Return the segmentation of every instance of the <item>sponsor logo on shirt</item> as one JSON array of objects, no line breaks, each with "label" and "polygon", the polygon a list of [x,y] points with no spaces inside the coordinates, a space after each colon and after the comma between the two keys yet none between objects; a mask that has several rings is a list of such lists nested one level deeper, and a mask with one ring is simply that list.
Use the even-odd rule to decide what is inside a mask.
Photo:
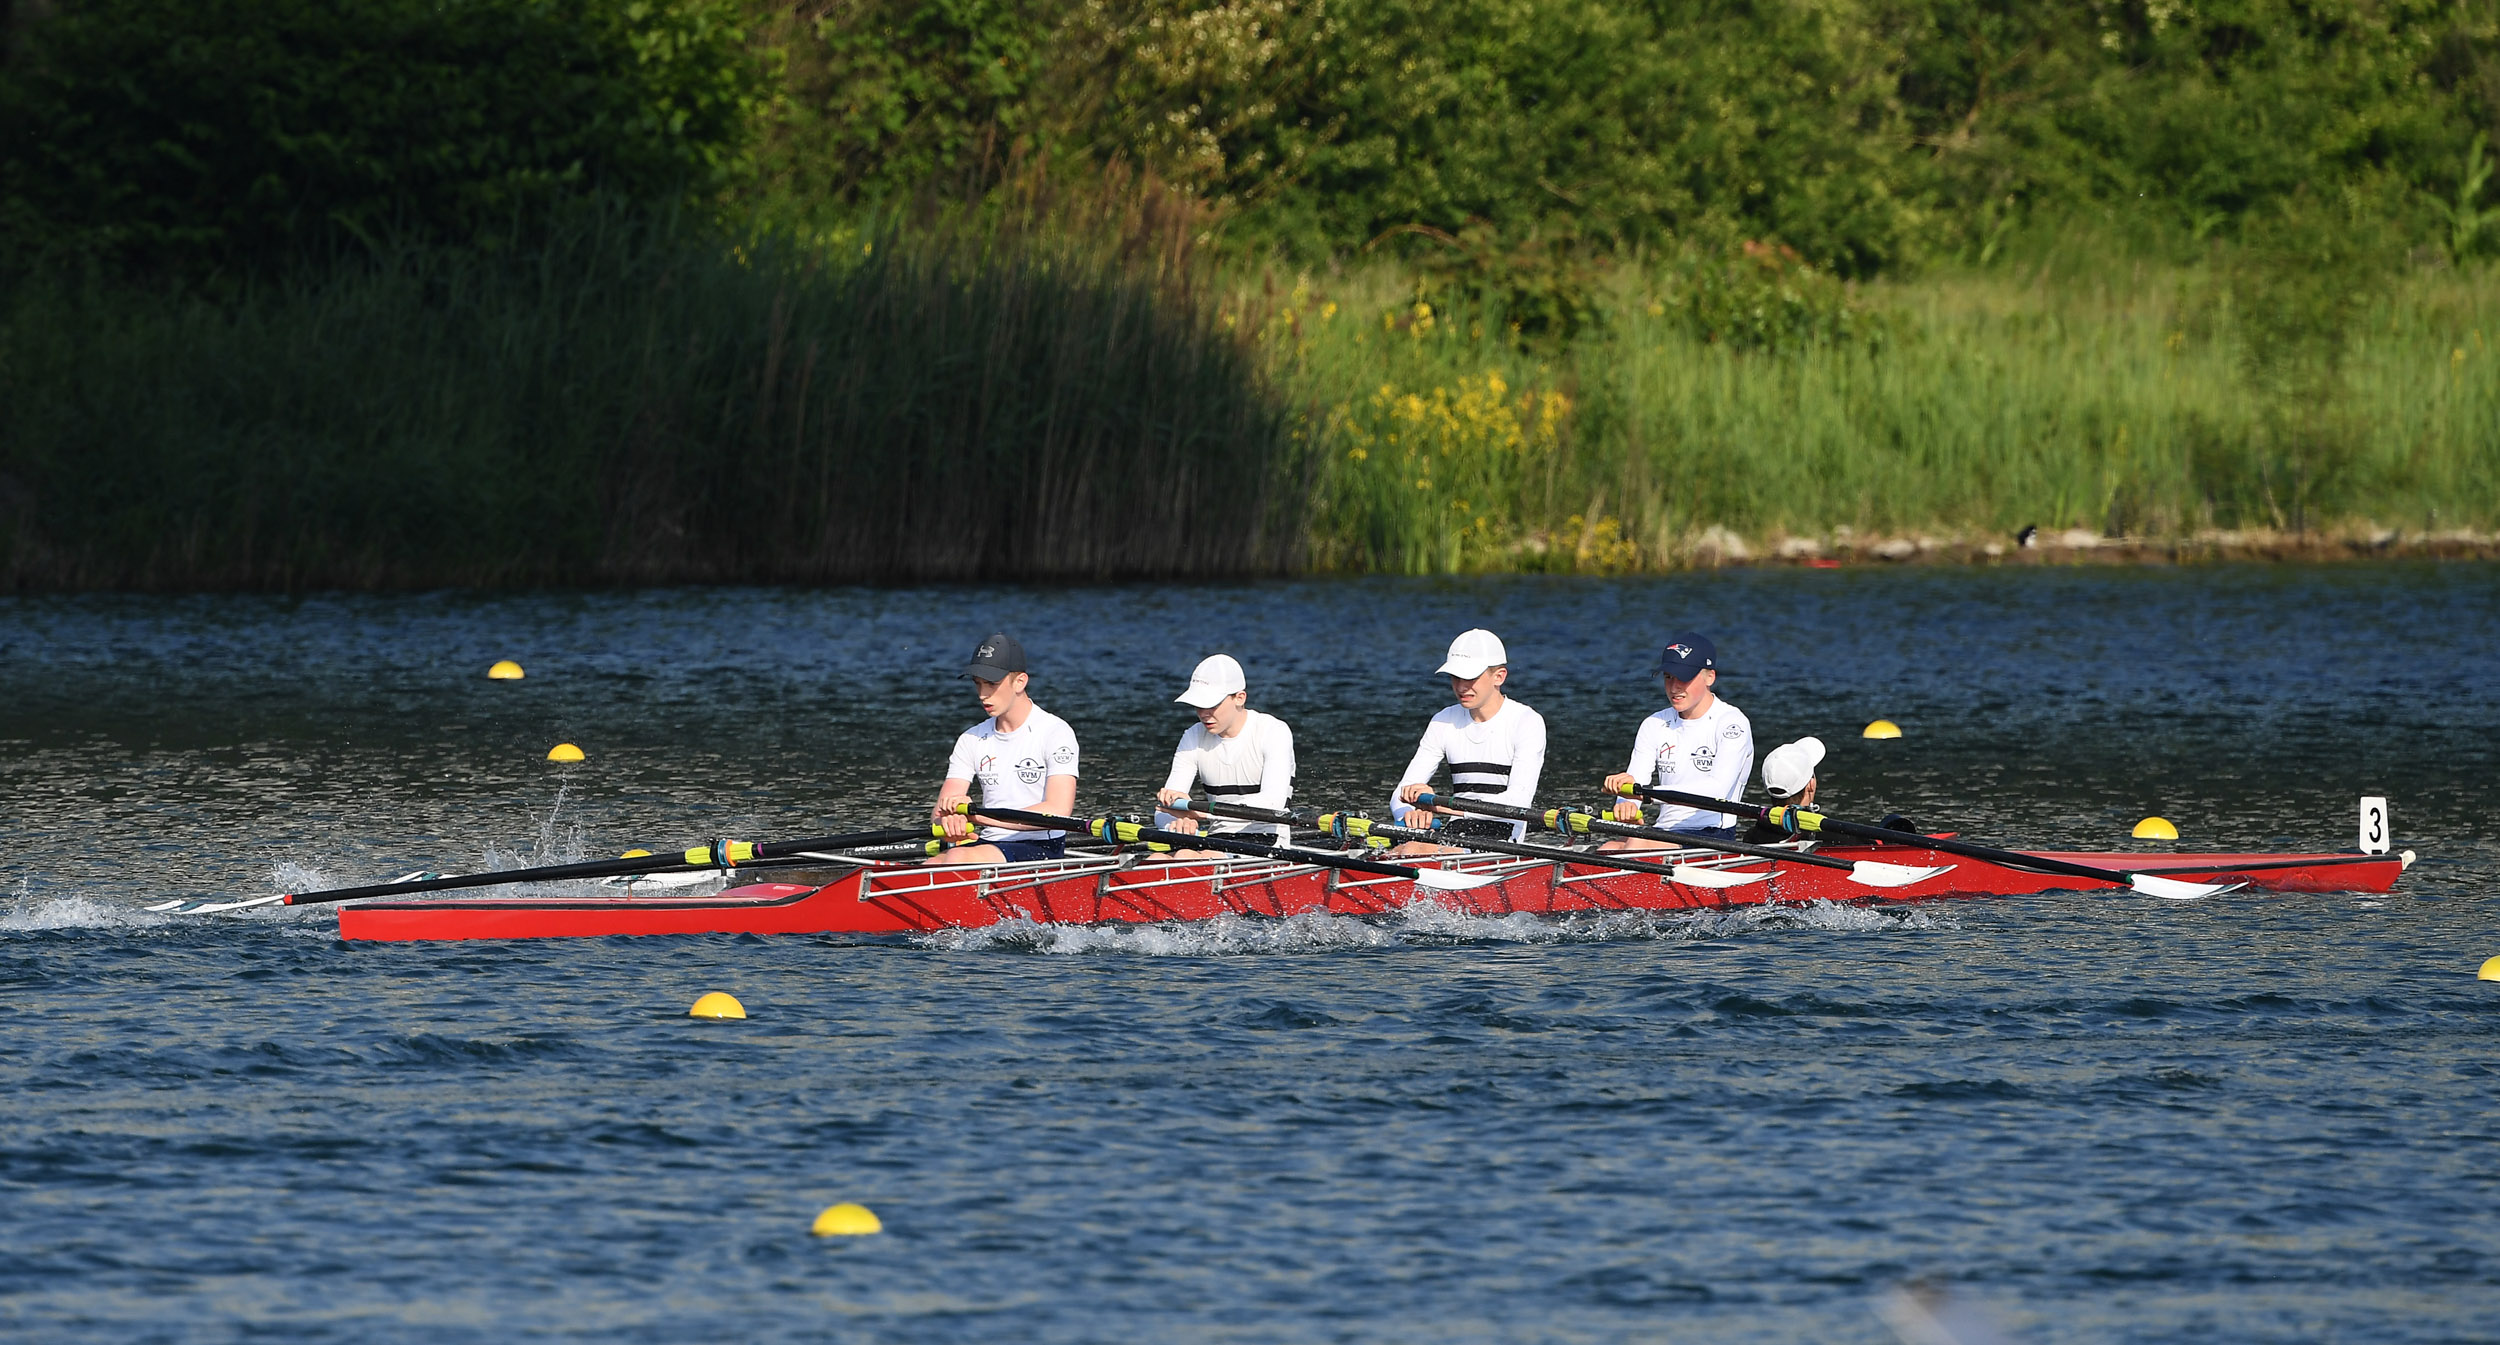
[{"label": "sponsor logo on shirt", "polygon": [[1722,738],[1732,741],[1736,740],[1743,736],[1743,730],[1732,722],[1722,730]]},{"label": "sponsor logo on shirt", "polygon": [[1052,752],[1052,760],[1056,763],[1062,765],[1069,764],[1074,758],[1074,749],[1066,745],[1061,745]]},{"label": "sponsor logo on shirt", "polygon": [[1027,758],[1015,764],[1017,777],[1023,784],[1030,786],[1040,784],[1044,777],[1044,763],[1038,758]]},{"label": "sponsor logo on shirt", "polygon": [[1707,773],[1713,770],[1716,759],[1715,749],[1705,745],[1695,749],[1692,755],[1695,769],[1700,772]]}]

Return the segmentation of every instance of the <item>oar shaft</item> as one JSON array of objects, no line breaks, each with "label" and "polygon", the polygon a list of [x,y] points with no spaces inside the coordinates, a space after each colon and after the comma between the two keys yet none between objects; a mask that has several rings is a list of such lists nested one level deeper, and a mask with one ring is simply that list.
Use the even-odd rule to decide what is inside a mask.
[{"label": "oar shaft", "polygon": [[1558,834],[1591,833],[1646,839],[1671,840],[1685,846],[1845,870],[1854,867],[1846,861],[1826,859],[1796,850],[1758,846],[1700,834],[1622,823],[1569,809],[1538,810],[1460,796],[1446,797],[1425,793],[1416,800],[1417,807],[1434,807],[1526,821]]},{"label": "oar shaft", "polygon": [[1708,806],[1777,823],[1784,817],[1793,818],[1799,830],[1832,833],[1894,844],[1909,844],[2002,865],[2126,885],[2133,883],[2131,873],[2042,856],[1853,822],[1790,806],[1772,808],[1707,798],[1649,786],[1633,786],[1640,795],[1690,807]]},{"label": "oar shaft", "polygon": [[1270,809],[1227,803],[1218,800],[1182,798],[1167,807],[1170,812],[1198,812],[1232,819],[1295,825],[1307,825],[1305,820],[1286,810]]},{"label": "oar shaft", "polygon": [[1414,867],[1249,841],[1228,835],[1203,836],[1174,832],[1106,817],[1082,819],[985,807],[978,809],[979,815],[1036,828],[1074,830],[1116,843],[1141,843],[1179,849],[1204,849],[1412,879],[1420,872]]},{"label": "oar shaft", "polygon": [[714,845],[689,849],[674,858],[657,855],[373,884],[287,895],[281,905],[327,904],[369,898],[513,884],[569,881],[726,868],[752,860],[777,858],[812,851],[835,850],[900,843],[929,837],[929,827],[885,830],[762,845],[723,843],[729,852],[729,864],[718,862],[713,855]]},{"label": "oar shaft", "polygon": [[1474,836],[1448,837],[1429,831],[1378,823],[1369,819],[1324,813],[1317,821],[1318,828],[1331,834],[1351,838],[1378,837],[1393,841],[1414,841],[1566,863],[1612,868],[1673,878],[1673,866],[1622,857],[1604,852],[1579,851]]}]

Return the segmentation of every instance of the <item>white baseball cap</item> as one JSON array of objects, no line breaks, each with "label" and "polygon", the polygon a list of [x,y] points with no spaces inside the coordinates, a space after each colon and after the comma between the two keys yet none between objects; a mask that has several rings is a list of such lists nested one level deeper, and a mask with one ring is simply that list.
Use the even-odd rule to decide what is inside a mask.
[{"label": "white baseball cap", "polygon": [[1438,669],[1439,673],[1466,679],[1476,678],[1493,666],[1507,665],[1507,654],[1502,641],[1489,630],[1471,629],[1458,636],[1450,646],[1445,663]]},{"label": "white baseball cap", "polygon": [[1773,749],[1764,757],[1761,775],[1764,786],[1773,795],[1784,798],[1797,796],[1814,776],[1816,769],[1826,753],[1825,745],[1817,738],[1809,736]]},{"label": "white baseball cap", "polygon": [[1202,660],[1194,670],[1190,686],[1174,701],[1202,709],[1213,708],[1225,698],[1246,689],[1244,672],[1238,662],[1229,655],[1217,654]]}]

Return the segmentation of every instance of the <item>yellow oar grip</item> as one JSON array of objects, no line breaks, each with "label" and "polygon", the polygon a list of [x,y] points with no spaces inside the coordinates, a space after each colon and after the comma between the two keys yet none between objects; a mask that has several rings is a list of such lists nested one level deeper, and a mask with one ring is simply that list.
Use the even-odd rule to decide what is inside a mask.
[{"label": "yellow oar grip", "polygon": [[1819,814],[1800,810],[1792,806],[1774,806],[1767,811],[1767,819],[1770,823],[1795,831],[1819,831],[1823,816]]},{"label": "yellow oar grip", "polygon": [[[752,860],[755,856],[754,843],[730,841],[725,843],[728,862],[734,865]],[[706,846],[689,849],[683,852],[683,862],[696,865],[709,865],[715,863],[712,847]]]}]

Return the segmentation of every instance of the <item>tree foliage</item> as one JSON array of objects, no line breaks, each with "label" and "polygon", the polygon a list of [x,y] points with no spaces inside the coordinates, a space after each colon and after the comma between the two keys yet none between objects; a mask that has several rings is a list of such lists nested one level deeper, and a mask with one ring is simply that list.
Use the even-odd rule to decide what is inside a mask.
[{"label": "tree foliage", "polygon": [[0,83],[0,241],[16,251],[84,254],[148,272],[260,266],[357,238],[504,244],[553,202],[596,193],[649,202],[708,197],[746,179],[745,149],[766,92],[733,3],[717,0],[67,0],[54,14],[22,19]]},{"label": "tree foliage", "polygon": [[2459,164],[2478,130],[2500,130],[2500,4],[2492,0],[1732,0],[1080,0],[837,0],[802,27],[785,20],[794,120],[776,129],[777,182],[801,204],[869,197],[1034,156],[1132,160],[1230,210],[1239,237],[1305,257],[1349,254],[1391,234],[1402,249],[1487,230],[1503,251],[1537,256],[1539,239],[1599,250],[1773,239],[1842,274],[1868,274],[1907,259],[1980,251],[2021,220],[2095,213],[2160,239],[2226,235],[2296,194],[2355,197],[2381,225],[2429,241],[2438,222],[2422,191],[2453,197]]}]

